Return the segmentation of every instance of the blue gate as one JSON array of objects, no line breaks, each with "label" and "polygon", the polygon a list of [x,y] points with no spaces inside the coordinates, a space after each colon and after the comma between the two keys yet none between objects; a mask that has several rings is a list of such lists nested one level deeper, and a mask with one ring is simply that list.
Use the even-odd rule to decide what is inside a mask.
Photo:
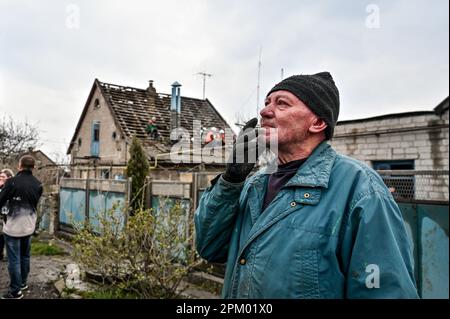
[{"label": "blue gate", "polygon": [[114,218],[119,218],[123,226],[125,219],[124,208],[128,199],[129,181],[125,180],[93,179],[62,179],[60,185],[59,214],[59,218],[60,228],[64,230],[73,230],[74,226],[79,226],[88,223],[96,229],[98,228],[99,224],[100,215],[114,208]]},{"label": "blue gate", "polygon": [[449,239],[448,235],[449,225],[449,205],[410,203],[399,203],[409,233],[413,242],[415,265],[415,276],[420,296],[425,299],[449,298]]},{"label": "blue gate", "polygon": [[378,171],[395,198],[402,212],[408,232],[412,240],[415,263],[415,274],[419,295],[425,299],[449,299],[449,239],[448,235],[449,225],[449,170],[433,171],[399,170]]}]

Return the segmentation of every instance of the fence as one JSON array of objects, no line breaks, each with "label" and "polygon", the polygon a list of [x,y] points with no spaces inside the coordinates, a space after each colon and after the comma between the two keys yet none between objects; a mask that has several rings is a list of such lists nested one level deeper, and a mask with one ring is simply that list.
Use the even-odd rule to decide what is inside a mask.
[{"label": "fence", "polygon": [[432,298],[449,298],[449,240],[448,236],[449,226],[449,171],[378,171],[395,198],[403,215],[406,227],[413,244],[413,251],[415,262],[415,276],[420,296],[425,299]]},{"label": "fence", "polygon": [[449,193],[448,189],[449,185],[449,170],[426,170],[422,171],[412,170],[379,170],[378,172],[391,191],[396,201],[401,202],[433,201],[448,202],[449,200]]},{"label": "fence", "polygon": [[[448,189],[449,179],[449,171],[395,171],[378,171],[399,205],[404,218],[407,230],[412,240],[415,263],[415,276],[419,290],[421,298],[449,298],[449,242],[448,238],[449,214],[449,193]],[[130,181],[63,179],[60,185],[60,208],[59,219],[62,226],[71,226],[71,221],[95,223],[96,215],[103,210],[111,208],[114,202],[119,202],[123,206],[129,199]],[[186,181],[148,180],[145,200],[146,206],[158,212],[163,211],[175,201],[180,201],[186,212],[186,223],[193,219],[191,214],[197,207],[199,199],[211,180],[217,173],[207,172],[197,172],[192,174],[192,178]],[[160,202],[164,198],[164,203]]]},{"label": "fence", "polygon": [[154,180],[148,179],[147,182],[147,196],[146,200],[147,206],[157,210],[158,208],[160,198],[166,198],[174,200],[180,200],[183,205],[190,210],[195,211],[199,200],[203,192],[209,185],[209,181],[219,173],[203,172],[192,173],[192,178],[187,181]]},{"label": "fence", "polygon": [[129,200],[130,188],[131,184],[129,180],[93,179],[62,179],[60,183],[59,206],[59,225],[61,230],[72,231],[75,225],[80,225],[84,223],[90,223],[93,227],[98,227],[98,215],[110,209],[115,209],[116,214],[123,214],[123,209]]},{"label": "fence", "polygon": [[[75,224],[89,223],[94,226],[98,226],[98,214],[115,207],[118,215],[120,211],[129,200],[131,182],[127,180],[95,179],[79,179],[65,178],[60,180],[59,209],[59,228],[64,231],[72,231]],[[188,181],[157,180],[147,179],[146,186],[145,199],[146,207],[151,208],[157,212],[166,209],[172,205],[175,201],[179,201],[184,210],[187,212],[187,219],[191,218],[191,212],[195,211],[197,204],[202,192],[216,173],[206,173],[201,172],[192,174],[192,178]]]}]

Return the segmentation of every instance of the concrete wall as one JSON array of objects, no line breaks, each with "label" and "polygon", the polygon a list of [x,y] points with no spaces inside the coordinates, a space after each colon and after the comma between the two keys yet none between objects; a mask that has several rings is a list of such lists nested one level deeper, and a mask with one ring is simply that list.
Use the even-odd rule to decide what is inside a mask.
[{"label": "concrete wall", "polygon": [[124,174],[125,166],[118,166],[120,167],[115,166],[111,167],[110,165],[94,164],[92,161],[89,165],[79,166],[71,166],[71,177],[74,178],[88,179],[86,178],[94,179],[98,179],[102,178],[102,170],[109,170],[109,179],[114,179],[117,177],[123,177],[125,173]]},{"label": "concrete wall", "polygon": [[58,228],[58,220],[59,194],[57,190],[53,192],[48,192],[43,194],[40,199],[38,204],[37,215],[37,219],[36,224],[37,226],[36,231],[44,231],[52,235],[53,235]]},{"label": "concrete wall", "polygon": [[[159,169],[154,169],[150,170],[149,176],[154,180],[168,180],[172,181],[193,182],[193,172],[190,172],[189,169],[163,169],[157,168]],[[224,168],[210,168],[202,170],[202,174],[215,176],[224,170]],[[196,173],[199,170],[195,170]]]},{"label": "concrete wall", "polygon": [[[182,167],[174,168],[169,166],[169,164],[162,165],[167,168],[150,169],[149,173],[149,177],[153,180],[179,181],[184,182],[193,182],[192,174],[193,175],[192,171],[196,172],[200,170],[192,170],[192,167]],[[84,179],[88,178],[93,179],[100,179],[102,170],[110,170],[110,179],[114,179],[116,176],[120,175],[125,178],[125,174],[126,166],[113,166],[113,167],[106,165],[88,166],[71,167],[71,177]],[[225,170],[225,166],[211,166],[209,167],[203,167],[201,171],[208,176],[209,180]]]}]

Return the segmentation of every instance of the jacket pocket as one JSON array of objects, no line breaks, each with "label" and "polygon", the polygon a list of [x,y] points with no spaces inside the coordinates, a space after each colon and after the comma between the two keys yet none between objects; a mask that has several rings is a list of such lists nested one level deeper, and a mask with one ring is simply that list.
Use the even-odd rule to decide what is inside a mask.
[{"label": "jacket pocket", "polygon": [[318,271],[319,263],[319,254],[318,250],[301,250],[298,252],[297,259],[299,267],[298,268],[299,273],[298,276],[299,280],[298,284],[299,286],[299,298],[306,299],[315,299],[320,298],[319,287]]}]

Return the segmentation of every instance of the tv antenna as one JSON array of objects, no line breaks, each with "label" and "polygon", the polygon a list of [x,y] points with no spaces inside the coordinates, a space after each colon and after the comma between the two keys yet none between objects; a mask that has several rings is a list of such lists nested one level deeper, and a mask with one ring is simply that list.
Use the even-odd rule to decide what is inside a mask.
[{"label": "tv antenna", "polygon": [[259,115],[260,91],[260,78],[261,70],[262,62],[261,64],[262,47],[260,49],[258,64],[258,71],[257,88],[257,93],[256,110],[256,117],[260,116]]},{"label": "tv antenna", "polygon": [[206,81],[206,77],[211,77],[212,75],[213,74],[209,74],[204,72],[199,72],[196,74],[203,76],[203,100],[205,100],[205,93]]}]

